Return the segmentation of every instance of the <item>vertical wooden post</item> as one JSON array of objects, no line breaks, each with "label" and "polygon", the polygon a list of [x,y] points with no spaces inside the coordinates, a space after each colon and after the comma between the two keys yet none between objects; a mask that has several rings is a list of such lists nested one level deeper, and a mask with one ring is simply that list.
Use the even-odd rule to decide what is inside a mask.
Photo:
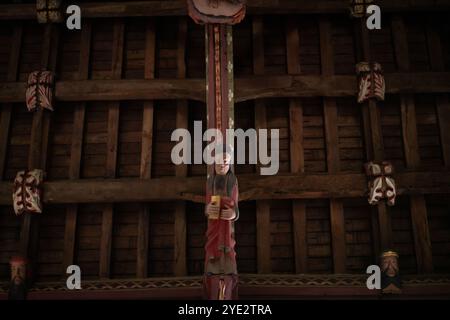
[{"label": "vertical wooden post", "polygon": [[[76,106],[74,110],[73,123],[72,139],[69,169],[69,179],[77,179],[80,177],[80,173],[82,150],[84,127],[86,102],[82,102]],[[64,250],[63,256],[62,275],[67,277],[66,268],[74,263],[74,259],[76,235],[78,204],[72,204],[67,207],[65,223]],[[85,20],[82,27],[80,43],[80,52],[79,61],[78,80],[87,80],[89,72],[89,65],[91,38],[91,24],[89,20]]]},{"label": "vertical wooden post", "polygon": [[[334,270],[335,273],[345,273],[346,268],[345,230],[344,215],[342,201],[337,199],[330,199],[330,216],[333,254]],[[339,162],[338,134],[337,125],[337,108],[335,98],[324,97],[324,119],[326,140],[327,152],[327,165],[329,174],[334,174],[338,172],[340,167]],[[321,62],[323,75],[330,75],[334,74],[334,58],[332,42],[332,29],[329,21],[320,18],[319,26],[320,34]]]},{"label": "vertical wooden post", "polygon": [[[110,278],[111,254],[112,241],[113,219],[113,215],[114,209],[113,204],[106,204],[104,210],[103,209],[100,245],[100,251],[99,274],[100,278]],[[107,178],[115,178],[117,167],[117,153],[118,143],[120,102],[114,102],[110,104],[108,112],[108,131],[107,144],[106,175]],[[123,20],[116,20],[114,24],[114,29],[112,51],[112,79],[120,79],[122,74],[124,39],[124,30],[125,28]]]},{"label": "vertical wooden post", "polygon": [[[153,136],[153,122],[154,108],[153,101],[145,101],[143,108],[143,120],[141,153],[140,176],[143,179],[151,179],[152,148]],[[137,271],[136,273],[138,278],[145,278],[148,274],[148,258],[149,236],[149,216],[150,212],[148,204],[143,204],[139,215],[137,245]],[[145,64],[144,75],[145,79],[153,79],[155,75],[154,73],[155,63],[155,21],[152,19],[147,22],[146,29],[145,52]]]},{"label": "vertical wooden post", "polygon": [[[12,104],[8,103],[3,105],[0,112],[0,180],[2,180],[5,168],[6,156],[7,153],[8,139],[10,128]],[[7,77],[7,81],[16,81],[17,79],[20,52],[22,41],[23,26],[20,23],[14,30],[12,37],[11,49],[9,57],[9,64]]]},{"label": "vertical wooden post", "polygon": [[[304,173],[303,127],[303,111],[300,99],[291,98],[289,102],[289,109],[290,149],[290,166],[291,172],[295,174]],[[292,200],[293,229],[295,260],[295,267],[296,273],[307,273],[307,253],[306,220],[306,210],[304,201],[300,200]],[[300,74],[301,70],[299,57],[300,53],[300,42],[298,26],[294,18],[289,18],[286,23],[286,36],[287,68],[288,74],[293,75]]]},{"label": "vertical wooden post", "polygon": [[[174,276],[184,276],[187,274],[186,255],[186,201],[178,201],[175,206],[174,245]],[[177,77],[181,79],[186,77],[185,51],[187,36],[187,19],[183,17],[179,19],[178,39],[177,58],[177,64],[178,70]],[[188,100],[177,100],[176,128],[188,129]],[[181,164],[176,167],[176,177],[187,177],[188,172],[188,168],[186,164]]]},{"label": "vertical wooden post", "polygon": [[[43,169],[45,172],[50,122],[51,116],[51,112],[44,110],[38,110],[33,114],[33,118],[30,141],[28,164],[28,169]],[[35,266],[38,251],[40,215],[30,215],[28,214],[23,217],[20,236],[20,254],[30,259],[31,263],[31,269],[33,270]],[[56,62],[58,46],[59,33],[58,26],[52,24],[48,24],[43,27],[45,28],[43,37],[40,66],[42,70],[47,70],[54,71],[56,66]]]},{"label": "vertical wooden post", "polygon": [[[380,117],[377,102],[373,99],[371,99],[363,105],[363,114],[364,132],[366,148],[366,159],[378,162],[384,161],[384,151]],[[380,202],[376,208],[378,210],[372,210],[372,231],[374,246],[374,261],[378,262],[378,254],[381,249],[386,249],[392,247],[392,234],[391,219],[388,213],[385,202]],[[372,62],[370,50],[370,34],[365,24],[365,19],[360,19],[355,24],[356,41],[358,61]]]},{"label": "vertical wooden post", "polygon": [[[266,200],[257,200],[256,205],[257,242],[257,269],[258,273],[271,273],[271,267],[270,218],[270,203]],[[255,76],[264,74],[264,50],[263,27],[263,22],[262,17],[254,16],[252,24],[253,42],[253,68]],[[266,107],[263,100],[256,100],[254,105],[255,111],[255,129],[258,130],[267,128],[266,112]]]},{"label": "vertical wooden post", "polygon": [[[428,225],[426,203],[423,195],[410,196],[410,204],[417,264],[418,273],[425,273],[432,272],[433,268],[432,260],[431,243]],[[407,169],[417,169],[420,164],[419,150],[418,145],[416,117],[414,99],[413,95],[407,94],[401,94],[401,101],[402,132]],[[401,72],[408,72],[410,68],[410,64],[406,28],[403,19],[399,16],[394,16],[392,20],[392,27],[397,66]]]}]

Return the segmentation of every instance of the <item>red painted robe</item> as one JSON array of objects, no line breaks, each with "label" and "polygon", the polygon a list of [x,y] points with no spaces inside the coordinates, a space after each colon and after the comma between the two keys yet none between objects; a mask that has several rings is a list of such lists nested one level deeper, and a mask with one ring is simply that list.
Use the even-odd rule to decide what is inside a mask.
[{"label": "red painted robe", "polygon": [[[223,202],[223,198],[227,197],[233,202],[236,215],[235,220],[208,219],[207,240],[205,247],[206,254],[205,257],[205,284],[206,294],[209,299],[218,299],[217,293],[225,283],[222,296],[226,299],[237,299],[237,274],[234,232],[234,222],[239,218],[238,199],[238,186],[237,179],[231,170],[224,177],[218,176],[210,177],[207,182],[206,204],[210,203],[212,195],[221,195],[221,205]],[[220,281],[223,281],[221,285]]]}]

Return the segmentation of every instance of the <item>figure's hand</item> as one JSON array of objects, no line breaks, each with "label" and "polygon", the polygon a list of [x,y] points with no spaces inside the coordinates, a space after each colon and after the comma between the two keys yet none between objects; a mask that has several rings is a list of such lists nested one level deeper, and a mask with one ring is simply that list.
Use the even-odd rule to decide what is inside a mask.
[{"label": "figure's hand", "polygon": [[236,218],[236,214],[234,209],[230,208],[226,208],[228,209],[223,209],[221,212],[220,218],[223,220],[232,220]]},{"label": "figure's hand", "polygon": [[218,219],[220,212],[220,206],[215,204],[209,203],[206,208],[206,213],[209,219]]}]

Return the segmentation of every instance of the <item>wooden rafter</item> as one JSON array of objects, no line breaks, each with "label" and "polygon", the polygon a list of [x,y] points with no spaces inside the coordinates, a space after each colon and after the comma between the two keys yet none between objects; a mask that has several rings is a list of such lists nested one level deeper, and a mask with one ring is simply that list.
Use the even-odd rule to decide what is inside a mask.
[{"label": "wooden rafter", "polygon": [[[11,103],[8,103],[1,108],[0,113],[0,180],[2,180],[5,168],[9,131],[10,131],[11,113],[13,107]],[[7,81],[17,81],[18,70],[19,62],[19,55],[22,43],[23,28],[21,24],[16,26],[13,33],[12,38],[11,48],[9,60],[9,65],[7,77]]]},{"label": "wooden rafter", "polygon": [[[85,124],[85,117],[86,103],[82,101],[79,105],[75,106],[74,114],[69,170],[69,179],[80,179],[80,174],[82,152],[83,136]],[[74,263],[77,221],[78,205],[72,204],[67,207],[65,223],[64,243],[64,247],[62,271],[64,277],[66,274],[66,268]],[[84,80],[88,79],[89,69],[89,63],[92,28],[90,21],[84,21],[80,41],[80,48],[78,78],[80,80]]]},{"label": "wooden rafter", "polygon": [[[106,178],[115,178],[117,169],[118,138],[119,132],[120,102],[113,102],[109,105],[108,114],[107,155],[106,156]],[[100,278],[109,278],[110,274],[112,241],[113,222],[114,208],[113,204],[106,204],[103,210],[101,231],[99,271]],[[112,59],[111,74],[113,79],[120,79],[122,75],[125,24],[123,20],[116,20],[114,24],[112,52]]]},{"label": "wooden rafter", "polygon": [[[258,273],[270,273],[271,269],[271,256],[270,233],[270,202],[262,200],[264,201],[257,201],[256,204],[257,246],[257,269]],[[255,75],[264,75],[265,68],[264,53],[264,34],[263,17],[253,17],[252,24],[253,57],[253,70]],[[264,100],[259,99],[255,101],[255,129],[258,130],[267,128],[267,123],[266,106]],[[240,197],[242,200],[242,193]]]},{"label": "wooden rafter", "polygon": [[[300,99],[292,98],[289,102],[289,119],[290,141],[290,159],[291,173],[296,174],[304,172],[303,128],[303,109]],[[292,200],[293,229],[293,234],[295,257],[295,269],[296,273],[307,273],[307,237],[306,214],[306,207],[304,202],[300,200]],[[299,29],[295,19],[291,18],[287,20],[285,28],[286,36],[287,70],[290,75],[299,74],[301,70],[300,63],[300,44]]]},{"label": "wooden rafter", "polygon": [[[186,227],[186,201],[180,201],[175,204],[174,241],[174,276],[184,276],[187,274],[186,253],[187,244],[186,239],[187,234]],[[186,78],[186,68],[185,55],[187,36],[187,22],[186,18],[179,18],[178,38],[177,59],[177,74],[178,78]],[[176,119],[176,128],[188,129],[188,122],[189,118],[188,109],[188,100],[177,100]],[[176,177],[187,177],[188,173],[188,167],[185,163],[180,165],[176,166]]]},{"label": "wooden rafter", "polygon": [[[430,234],[428,224],[427,210],[424,195],[412,195],[410,199],[411,217],[413,229],[416,259],[417,261],[417,268],[419,273],[429,273],[433,271],[433,267]],[[418,140],[416,114],[414,96],[411,94],[401,94],[401,114],[403,143],[405,156],[406,165],[408,169],[418,169],[420,165],[420,161]],[[395,15],[392,19],[392,25],[395,53],[397,65],[401,71],[406,72],[410,70],[410,62],[407,37],[406,36],[406,27],[402,18]]]},{"label": "wooden rafter", "polygon": [[[337,125],[338,121],[336,98],[324,97],[323,106],[327,161],[327,166],[329,174],[337,174],[340,170],[340,164],[338,136],[338,129]],[[331,233],[333,253],[333,264],[335,273],[344,273],[346,268],[345,227],[342,201],[334,198],[330,199],[330,213]],[[322,75],[330,76],[334,74],[334,49],[332,43],[332,27],[330,21],[322,19],[319,22],[320,42]]]},{"label": "wooden rafter", "polygon": [[[145,101],[143,109],[142,135],[140,169],[140,178],[145,179],[151,179],[153,140],[154,110],[153,101]],[[143,204],[139,214],[137,244],[137,267],[136,274],[138,278],[143,278],[148,276],[148,259],[149,237],[150,209],[149,204]],[[145,39],[145,58],[144,79],[153,79],[155,75],[155,21],[152,19],[146,22]]]}]

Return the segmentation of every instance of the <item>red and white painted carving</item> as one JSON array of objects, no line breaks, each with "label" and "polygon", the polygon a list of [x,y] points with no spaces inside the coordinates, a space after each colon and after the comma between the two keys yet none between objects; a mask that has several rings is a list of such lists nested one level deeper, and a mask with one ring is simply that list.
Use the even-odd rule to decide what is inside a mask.
[{"label": "red and white painted carving", "polygon": [[34,71],[29,75],[28,80],[26,94],[26,104],[29,111],[34,111],[44,108],[53,111],[53,98],[54,76],[52,72],[48,71]]},{"label": "red and white painted carving", "polygon": [[42,184],[44,176],[44,172],[41,170],[36,169],[28,171],[19,171],[16,176],[14,183],[13,196],[13,204],[14,210],[16,215],[20,215],[24,213],[32,213],[30,214],[42,213],[42,203],[41,199],[42,193]]}]

